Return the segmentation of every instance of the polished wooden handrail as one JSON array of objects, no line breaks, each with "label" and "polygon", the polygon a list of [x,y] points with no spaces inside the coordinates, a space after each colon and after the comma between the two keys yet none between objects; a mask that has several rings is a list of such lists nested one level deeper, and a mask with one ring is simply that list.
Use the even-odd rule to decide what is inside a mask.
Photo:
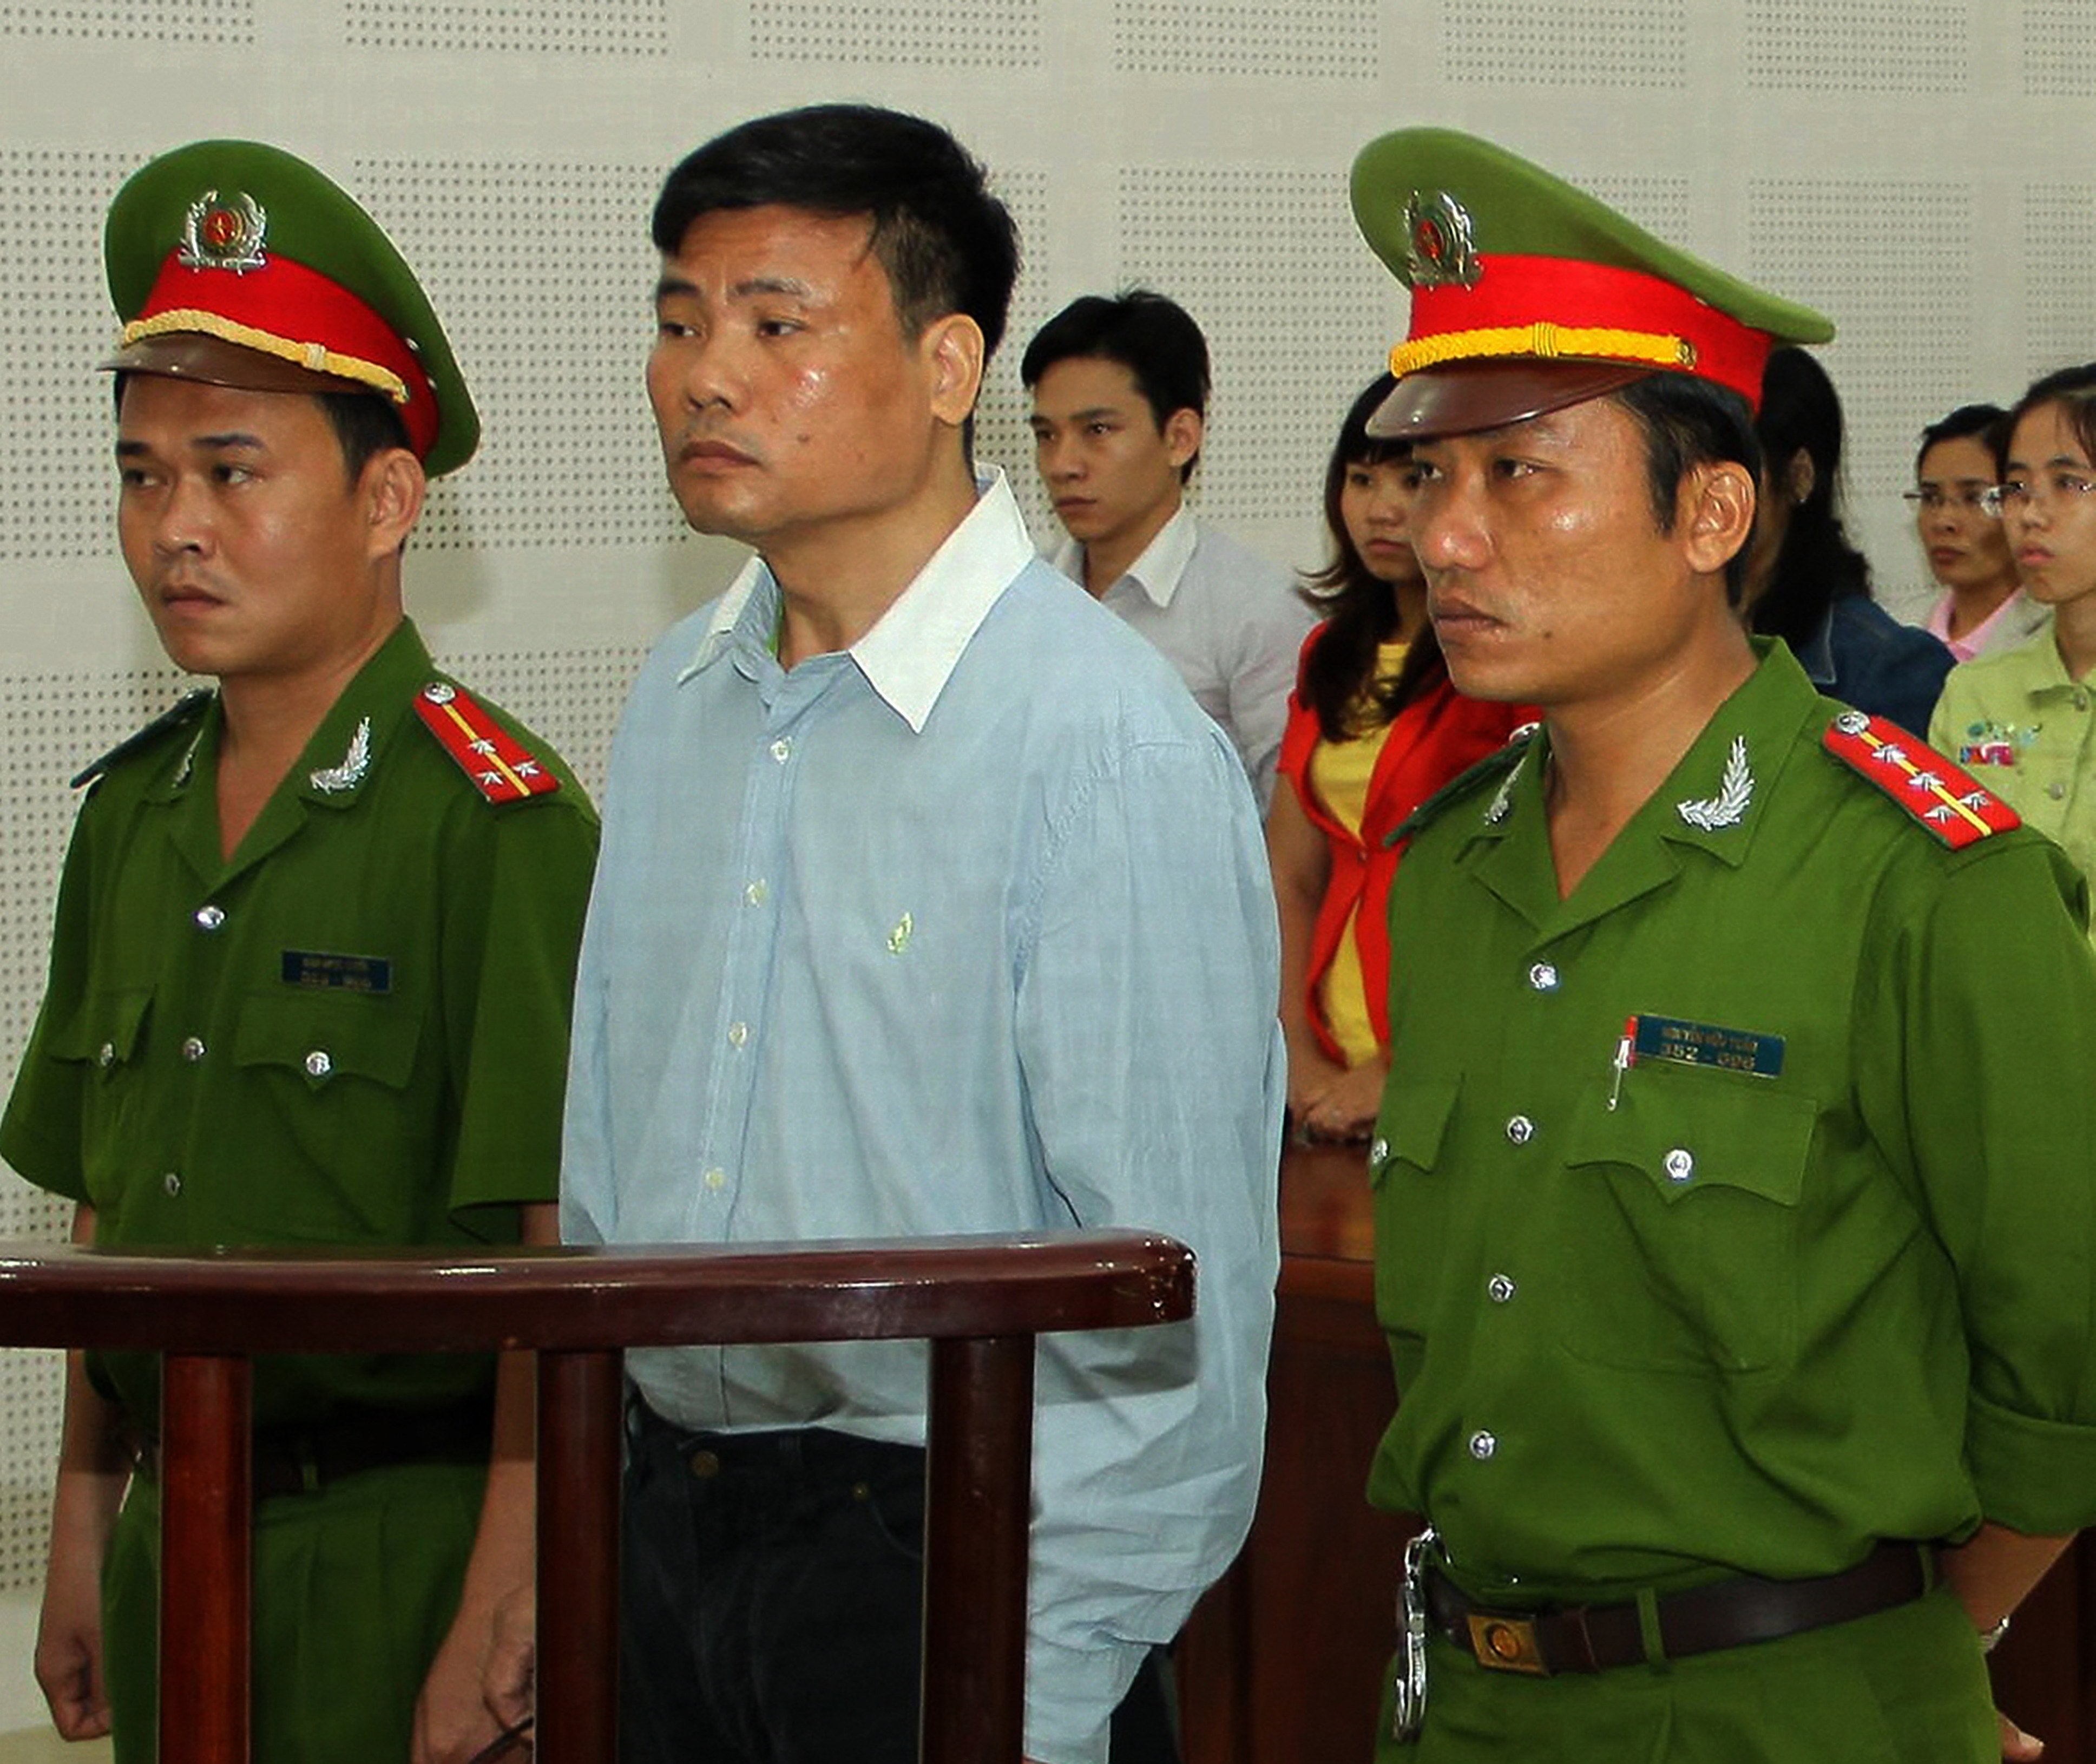
[{"label": "polished wooden handrail", "polygon": [[164,1353],[162,1764],[244,1764],[248,1756],[248,1359],[254,1353],[535,1351],[539,1367],[538,1757],[545,1764],[611,1764],[616,1752],[618,1490],[621,1351],[628,1347],[920,1338],[930,1340],[923,1757],[928,1764],[980,1764],[1020,1757],[1034,1337],[1041,1333],[1146,1326],[1185,1319],[1193,1311],[1194,1259],[1182,1244],[1142,1233],[1068,1233],[779,1245],[505,1250],[503,1253],[268,1250],[211,1252],[0,1244],[0,1346],[151,1349]]}]

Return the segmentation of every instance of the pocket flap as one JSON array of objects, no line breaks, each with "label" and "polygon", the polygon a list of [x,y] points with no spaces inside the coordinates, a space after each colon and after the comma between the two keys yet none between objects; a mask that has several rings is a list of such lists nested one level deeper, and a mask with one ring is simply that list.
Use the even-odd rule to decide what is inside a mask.
[{"label": "pocket flap", "polygon": [[1369,1174],[1372,1182],[1379,1181],[1390,1166],[1400,1162],[1430,1170],[1438,1164],[1461,1089],[1461,1077],[1437,1080],[1395,1079],[1387,1090],[1369,1147]]},{"label": "pocket flap", "polygon": [[107,1072],[124,1066],[138,1053],[152,995],[149,989],[100,991],[87,996],[66,1024],[50,1037],[51,1054],[59,1059],[85,1062]]},{"label": "pocket flap", "polygon": [[1764,1081],[1712,1073],[1653,1070],[1635,1072],[1623,1088],[1618,1109],[1589,1109],[1570,1129],[1567,1163],[1574,1166],[1605,1163],[1637,1168],[1671,1202],[1713,1184],[1750,1193],[1785,1206],[1795,1206],[1799,1198],[1819,1110],[1814,1099],[1773,1088]]},{"label": "pocket flap", "polygon": [[404,1087],[413,1072],[419,1026],[417,1016],[398,1010],[392,997],[341,992],[301,992],[253,996],[242,1005],[234,1057],[240,1066],[277,1066],[296,1071],[317,1087],[346,1074],[398,1088]]}]

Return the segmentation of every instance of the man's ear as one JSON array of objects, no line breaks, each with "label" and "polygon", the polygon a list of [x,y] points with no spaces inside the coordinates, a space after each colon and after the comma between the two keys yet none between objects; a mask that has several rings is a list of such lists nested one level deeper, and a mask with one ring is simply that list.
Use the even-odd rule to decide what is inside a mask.
[{"label": "man's ear", "polygon": [[1199,453],[1204,438],[1204,421],[1201,413],[1190,408],[1182,408],[1171,413],[1160,430],[1168,448],[1168,456],[1173,467],[1182,468]]},{"label": "man's ear", "polygon": [[1692,469],[1683,482],[1676,530],[1682,539],[1691,568],[1701,575],[1720,574],[1731,558],[1747,546],[1753,533],[1757,489],[1753,475],[1736,461],[1708,461]]},{"label": "man's ear", "polygon": [[374,561],[399,552],[419,520],[426,498],[427,481],[421,461],[411,452],[400,447],[383,449],[367,461],[356,487],[368,525],[368,556]]},{"label": "man's ear", "polygon": [[932,415],[941,421],[958,428],[975,409],[980,394],[985,362],[985,338],[979,325],[967,315],[952,312],[932,321],[926,329],[918,344],[931,371]]}]

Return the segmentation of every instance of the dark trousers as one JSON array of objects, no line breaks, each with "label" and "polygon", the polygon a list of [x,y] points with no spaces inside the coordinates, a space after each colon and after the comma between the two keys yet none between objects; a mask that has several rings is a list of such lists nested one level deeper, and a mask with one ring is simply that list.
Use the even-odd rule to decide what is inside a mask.
[{"label": "dark trousers", "polygon": [[[621,1764],[908,1764],[917,1758],[924,1461],[923,1451],[815,1429],[750,1434],[688,1434],[634,1403],[630,1421],[622,1567]],[[1153,1653],[1113,1722],[1112,1764],[1177,1764],[1177,1749]]]}]

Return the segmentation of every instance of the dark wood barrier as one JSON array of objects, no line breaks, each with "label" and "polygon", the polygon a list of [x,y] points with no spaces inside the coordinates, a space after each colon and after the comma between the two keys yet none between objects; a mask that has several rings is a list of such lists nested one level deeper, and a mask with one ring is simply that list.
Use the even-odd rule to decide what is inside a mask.
[{"label": "dark wood barrier", "polygon": [[113,1252],[41,1245],[0,1245],[0,1346],[155,1349],[164,1354],[164,1559],[159,1755],[164,1764],[245,1764],[248,1757],[249,1362],[252,1352],[430,1352],[527,1349],[539,1354],[539,1656],[535,1755],[547,1764],[611,1764],[615,1757],[620,1353],[626,1347],[916,1338],[930,1339],[923,1741],[925,1764],[1016,1764],[1020,1757],[1034,1336],[1045,1333],[1161,1325],[1192,1314],[1194,1258],[1175,1241],[1130,1233],[1054,1233],[776,1246],[508,1251],[498,1255],[346,1251]]}]

